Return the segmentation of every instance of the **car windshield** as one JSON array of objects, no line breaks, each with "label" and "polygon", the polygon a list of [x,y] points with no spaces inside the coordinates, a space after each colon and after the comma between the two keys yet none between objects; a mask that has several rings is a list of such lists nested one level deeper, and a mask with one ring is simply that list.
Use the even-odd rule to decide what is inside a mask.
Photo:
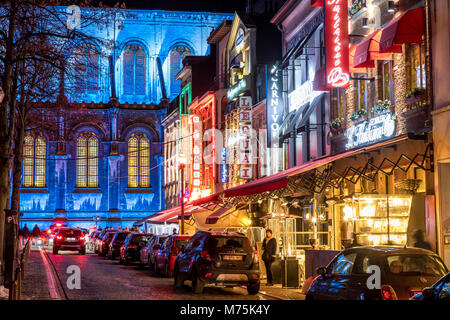
[{"label": "car windshield", "polygon": [[81,230],[77,230],[70,229],[66,230],[62,230],[58,233],[61,235],[66,237],[77,236],[81,236],[82,234]]},{"label": "car windshield", "polygon": [[128,233],[118,233],[115,239],[115,241],[122,241],[127,237]]},{"label": "car windshield", "polygon": [[422,254],[402,254],[400,255],[391,255],[387,256],[387,263],[391,274],[400,275],[416,275],[437,276],[442,277],[448,272],[440,259],[432,255]]},{"label": "car windshield", "polygon": [[139,242],[143,242],[146,243],[148,239],[149,236],[145,235],[133,235],[132,240],[131,238],[131,243],[136,244],[141,243]]},{"label": "car windshield", "polygon": [[179,250],[180,250],[182,245],[184,245],[185,246],[189,240],[187,239],[176,239],[175,243],[175,247]]},{"label": "car windshield", "polygon": [[207,247],[210,252],[235,251],[252,252],[252,250],[249,239],[245,237],[241,237],[219,236],[214,236],[209,238],[207,242]]},{"label": "car windshield", "polygon": [[166,237],[161,237],[158,239],[158,243],[161,244],[168,238]]}]

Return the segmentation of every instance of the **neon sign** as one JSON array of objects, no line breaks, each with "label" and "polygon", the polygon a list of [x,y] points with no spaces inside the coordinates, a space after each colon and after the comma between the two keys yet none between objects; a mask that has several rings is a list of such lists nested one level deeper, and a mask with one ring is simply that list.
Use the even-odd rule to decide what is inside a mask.
[{"label": "neon sign", "polygon": [[280,80],[279,71],[276,65],[273,65],[271,69],[269,70],[266,69],[267,78],[268,78],[266,82],[268,86],[266,90],[267,94],[267,135],[268,133],[267,146],[269,148],[279,148],[279,139],[280,127],[283,121],[282,117],[283,111],[283,102],[281,92],[282,84]]},{"label": "neon sign", "polygon": [[325,0],[325,23],[326,41],[327,85],[328,88],[347,88],[349,85],[350,76],[349,71],[349,62],[348,17],[348,0]]},{"label": "neon sign", "polygon": [[241,80],[237,83],[237,84],[229,89],[227,93],[227,97],[229,101],[233,100],[234,98],[244,90],[245,90],[247,84],[245,78]]},{"label": "neon sign", "polygon": [[395,134],[396,124],[392,113],[386,113],[376,117],[359,123],[347,129],[346,134],[347,140],[346,149],[351,149],[360,146],[365,145],[389,138]]}]

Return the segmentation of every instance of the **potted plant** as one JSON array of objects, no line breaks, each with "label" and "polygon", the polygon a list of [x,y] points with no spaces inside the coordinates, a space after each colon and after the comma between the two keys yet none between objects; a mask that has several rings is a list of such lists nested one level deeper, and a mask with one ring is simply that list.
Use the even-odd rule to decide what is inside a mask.
[{"label": "potted plant", "polygon": [[349,18],[352,18],[356,13],[360,11],[363,6],[361,2],[359,1],[355,1],[349,9]]},{"label": "potted plant", "polygon": [[415,89],[408,91],[405,94],[406,101],[405,101],[407,105],[413,104],[421,101],[425,100],[426,96],[426,88],[415,88]]},{"label": "potted plant", "polygon": [[330,127],[330,131],[334,134],[336,135],[341,133],[343,131],[344,127],[343,122],[344,124],[344,119],[342,118],[337,118],[332,121],[331,120]]},{"label": "potted plant", "polygon": [[354,122],[355,121],[367,115],[367,112],[365,110],[361,109],[362,110],[359,110],[355,112],[353,112],[350,116],[350,120]]},{"label": "potted plant", "polygon": [[377,115],[379,115],[389,111],[392,106],[392,102],[391,101],[386,99],[387,100],[378,100],[378,101],[372,109],[372,112]]}]

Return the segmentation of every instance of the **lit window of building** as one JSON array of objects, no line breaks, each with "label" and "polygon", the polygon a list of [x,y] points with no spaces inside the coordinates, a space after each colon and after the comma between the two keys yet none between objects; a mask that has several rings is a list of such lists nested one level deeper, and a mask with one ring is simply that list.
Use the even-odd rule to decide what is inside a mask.
[{"label": "lit window of building", "polygon": [[181,84],[179,80],[177,80],[177,75],[182,67],[182,62],[185,56],[191,55],[190,49],[182,45],[178,45],[171,50],[170,55],[170,70],[171,92],[172,95],[176,95],[180,93],[181,88]]},{"label": "lit window of building", "polygon": [[77,187],[98,187],[98,139],[93,132],[84,132],[77,140]]},{"label": "lit window of building", "polygon": [[362,80],[360,79],[367,78],[367,74],[363,73],[365,74],[357,74],[357,77],[360,78],[357,82],[357,88],[358,86],[357,95],[357,102],[358,110],[363,110],[367,111],[367,106],[368,96],[367,98],[368,91],[367,80]]},{"label": "lit window of building", "polygon": [[133,188],[141,187],[142,188],[150,187],[150,145],[149,140],[146,134],[142,133],[134,133],[128,141],[128,187]]},{"label": "lit window of building", "polygon": [[419,45],[410,45],[407,51],[406,63],[407,71],[407,82],[408,90],[413,90],[417,88],[426,88],[425,54],[423,46]]},{"label": "lit window of building", "polygon": [[142,46],[136,44],[132,44],[127,46],[125,50],[123,55],[124,59],[124,70],[123,75],[124,93],[131,95],[145,95],[146,83],[146,79],[145,72],[146,64],[145,62],[146,58],[144,50]]},{"label": "lit window of building", "polygon": [[45,175],[46,153],[46,142],[42,135],[37,135],[35,136],[31,135],[27,135],[24,140],[24,145],[23,176],[23,187],[45,187]]}]

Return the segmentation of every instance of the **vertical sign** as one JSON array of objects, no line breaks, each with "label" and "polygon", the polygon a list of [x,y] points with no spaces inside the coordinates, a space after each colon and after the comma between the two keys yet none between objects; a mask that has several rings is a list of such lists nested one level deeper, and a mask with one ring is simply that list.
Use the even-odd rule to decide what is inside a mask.
[{"label": "vertical sign", "polygon": [[227,157],[227,149],[224,147],[223,146],[221,153],[221,182],[224,183],[228,182],[228,176]]},{"label": "vertical sign", "polygon": [[267,148],[280,148],[279,143],[280,127],[282,122],[283,106],[283,102],[281,94],[282,85],[281,80],[277,66],[273,65],[269,71],[266,65],[267,82],[267,98],[266,102],[267,106]]},{"label": "vertical sign", "polygon": [[252,136],[252,110],[251,108],[252,104],[252,100],[250,96],[245,96],[239,98],[239,109],[240,107],[239,116],[239,154],[240,174],[240,179],[252,179],[252,169],[253,159],[251,138]]},{"label": "vertical sign", "polygon": [[193,142],[192,147],[193,147],[192,152],[192,187],[192,195],[196,195],[200,194],[201,176],[202,152],[202,122],[199,116],[193,114],[192,118],[192,138]]},{"label": "vertical sign", "polygon": [[325,12],[326,56],[326,70],[327,88],[348,88],[350,78],[349,71],[349,46],[348,23],[348,0],[324,0]]}]

